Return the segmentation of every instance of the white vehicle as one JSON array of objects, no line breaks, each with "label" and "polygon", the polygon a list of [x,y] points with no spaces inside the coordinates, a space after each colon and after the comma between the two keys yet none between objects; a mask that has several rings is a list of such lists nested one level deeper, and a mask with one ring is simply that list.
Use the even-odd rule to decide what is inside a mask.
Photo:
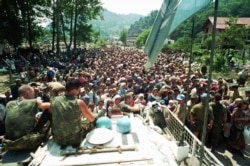
[{"label": "white vehicle", "polygon": [[[181,122],[170,112],[170,121],[162,133],[155,130],[155,126],[146,122],[146,121],[142,116],[130,114],[130,117],[121,115],[110,118],[111,124],[108,128],[103,128],[98,126],[89,132],[79,148],[74,148],[70,146],[63,148],[54,142],[52,137],[35,151],[30,153],[26,153],[24,152],[21,154],[13,152],[6,152],[3,156],[2,165],[7,165],[10,163],[18,165],[41,166],[47,166],[51,165],[55,166],[80,165],[144,165],[167,166],[176,166],[188,159],[192,162],[191,165],[199,165],[199,156],[198,152],[201,147],[201,142],[196,138],[185,128],[184,144],[179,146],[179,142],[174,138],[180,137],[183,129]],[[216,165],[223,166],[220,162],[209,150],[205,148],[203,160],[202,160],[205,165]],[[125,127],[127,128],[121,128],[121,126]],[[17,159],[19,156],[19,162]]]}]

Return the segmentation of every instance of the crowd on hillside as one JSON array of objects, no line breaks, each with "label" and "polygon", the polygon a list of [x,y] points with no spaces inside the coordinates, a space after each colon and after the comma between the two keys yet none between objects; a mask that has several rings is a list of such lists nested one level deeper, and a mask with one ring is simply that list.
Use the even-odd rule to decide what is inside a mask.
[{"label": "crowd on hillside", "polygon": [[[78,98],[83,100],[87,106],[93,113],[97,115],[101,112],[105,112],[104,116],[110,117],[123,114],[127,112],[141,113],[147,104],[147,103],[155,101],[168,108],[199,138],[201,138],[205,110],[207,98],[209,97],[208,130],[208,135],[207,144],[212,146],[212,151],[216,148],[222,140],[226,139],[229,147],[240,151],[244,150],[246,143],[243,133],[245,126],[250,126],[250,89],[246,90],[244,94],[239,94],[239,84],[236,82],[228,83],[225,78],[213,78],[211,84],[208,84],[208,68],[207,64],[192,63],[189,71],[189,65],[184,53],[177,52],[163,53],[160,54],[156,63],[148,71],[144,66],[147,60],[147,55],[141,50],[134,48],[109,47],[109,48],[79,50],[61,54],[59,58],[50,53],[46,52],[35,56],[32,53],[25,57],[30,67],[29,73],[33,80],[28,84],[34,88],[35,96],[47,101],[52,100],[54,96],[59,96],[63,94],[68,81],[74,79],[78,79],[81,84],[81,88],[79,93]],[[2,95],[1,102],[0,120],[1,122],[0,134],[4,134],[4,128],[5,106],[10,101],[18,99],[18,88],[25,83],[25,78],[16,79],[16,84],[11,86],[9,91]],[[13,61],[15,58],[15,66],[11,68],[14,72],[24,72],[23,66],[19,57],[15,55],[12,59],[6,61]],[[247,73],[245,73],[244,82],[247,78]],[[208,94],[208,85],[210,85],[210,90]],[[244,72],[248,72],[245,68]]]}]

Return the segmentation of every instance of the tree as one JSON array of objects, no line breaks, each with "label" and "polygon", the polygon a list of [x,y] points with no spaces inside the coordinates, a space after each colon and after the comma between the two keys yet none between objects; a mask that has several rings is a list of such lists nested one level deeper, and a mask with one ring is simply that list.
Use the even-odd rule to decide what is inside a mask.
[{"label": "tree", "polygon": [[222,47],[226,47],[227,48],[231,47],[233,48],[240,49],[244,48],[245,44],[245,40],[247,35],[247,27],[246,29],[245,25],[237,24],[237,18],[230,18],[228,22],[227,21],[228,28],[227,28],[222,32],[218,34],[219,37],[218,42]]},{"label": "tree", "polygon": [[180,38],[174,43],[173,48],[177,50],[180,50],[186,52],[190,52],[190,49],[192,41],[191,37],[190,37],[187,35],[184,36]]},{"label": "tree", "polygon": [[128,30],[127,29],[123,29],[120,34],[120,38],[118,39],[124,44],[122,45],[127,46]]},{"label": "tree", "polygon": [[94,47],[97,48],[102,47],[106,47],[107,43],[106,40],[102,39],[97,39],[99,40],[95,43]]},{"label": "tree", "polygon": [[145,30],[152,26],[157,15],[158,11],[156,10],[152,11],[148,16],[144,17],[142,17],[137,21],[133,24],[132,24],[128,30],[128,36],[137,36],[143,32]]},{"label": "tree", "polygon": [[0,4],[0,22],[1,20],[0,29],[1,29],[0,34],[1,39],[0,41],[2,41],[6,40],[9,44],[14,46],[14,47],[18,46],[21,42],[22,38],[22,34],[23,28],[24,27],[20,26],[21,22],[21,20],[18,14],[17,7],[16,3],[14,1],[2,0]]},{"label": "tree", "polygon": [[77,45],[77,43],[81,41],[88,42],[92,41],[91,35],[93,31],[92,27],[89,23],[90,20],[95,19],[98,17],[103,9],[99,0],[69,0],[71,1],[65,0],[61,0],[60,3],[60,30],[62,34],[63,40],[68,51],[71,47],[71,46],[73,42],[73,49],[76,49]]},{"label": "tree", "polygon": [[49,15],[49,8],[51,5],[51,1],[49,0],[35,0],[37,1],[29,0],[24,0],[20,1],[16,0],[2,0],[0,6],[0,20],[3,24],[1,26],[2,32],[0,35],[1,38],[7,40],[7,42],[15,47],[17,47],[20,43],[26,39],[29,43],[29,46],[32,47],[32,43],[35,41],[36,37],[42,34],[38,24],[37,18],[41,18]]},{"label": "tree", "polygon": [[[95,19],[100,15],[100,13],[103,9],[99,0],[53,0],[55,1],[47,0],[24,0],[20,1],[16,0],[2,0],[0,3],[0,27],[2,31],[0,33],[0,41],[6,40],[9,44],[15,47],[22,43],[24,41],[28,41],[31,48],[33,46],[33,42],[40,36],[43,35],[43,29],[39,25],[38,18],[47,18],[52,19],[53,45],[53,49],[54,47],[55,36],[57,39],[57,50],[59,50],[59,41],[63,38],[68,48],[70,48],[72,41],[76,49],[77,42],[84,41],[90,41],[91,39],[92,26],[89,23],[90,20]],[[70,41],[68,43],[65,41]],[[52,2],[54,3],[52,6]]]},{"label": "tree", "polygon": [[228,27],[223,32],[219,33],[218,38],[218,43],[222,48],[223,49],[227,49],[227,54],[229,54],[230,50],[230,48],[238,50],[242,50],[242,54],[240,59],[241,59],[244,65],[245,61],[245,52],[247,48],[247,39],[249,34],[249,28],[244,25],[240,24],[237,24],[237,18],[235,18],[231,17],[227,23]]},{"label": "tree", "polygon": [[148,37],[151,30],[151,27],[145,30],[140,34],[138,36],[136,39],[135,45],[137,45],[135,46],[139,48],[143,46],[144,46]]}]

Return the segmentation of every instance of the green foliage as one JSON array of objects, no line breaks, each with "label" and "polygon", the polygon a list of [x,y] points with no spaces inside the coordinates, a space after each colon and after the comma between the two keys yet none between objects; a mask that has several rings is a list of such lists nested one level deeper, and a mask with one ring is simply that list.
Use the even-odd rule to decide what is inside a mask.
[{"label": "green foliage", "polygon": [[[212,3],[185,21],[179,26],[176,29],[170,36],[171,39],[176,40],[181,37],[187,35],[191,37],[192,23],[193,18],[195,22],[194,27],[194,33],[195,43],[197,42],[201,42],[201,34],[199,34],[204,23],[207,19],[209,16],[213,16],[214,10],[214,3]],[[230,16],[245,17],[250,17],[249,7],[250,5],[250,1],[248,0],[219,0],[219,4],[218,17],[226,17]],[[157,14],[157,11],[153,11],[149,16],[142,18],[130,26],[129,31],[129,35],[132,34],[134,35],[139,34],[149,27],[153,25],[154,20]]]},{"label": "green foliage", "polygon": [[100,39],[95,43],[94,48],[106,47],[107,45],[107,41],[103,39]]},{"label": "green foliage", "polygon": [[[108,39],[116,37],[119,37],[121,30],[122,29],[126,28],[127,29],[129,28],[131,24],[136,23],[134,22],[138,20],[143,17],[140,15],[134,14],[130,14],[126,15],[118,14],[105,10],[101,13],[101,17],[96,20],[93,20],[90,22],[95,30],[100,31],[100,36],[103,38]],[[130,33],[129,36],[131,36]]]},{"label": "green foliage", "polygon": [[177,50],[174,48],[174,44],[166,43],[165,45],[164,43],[162,50],[161,51],[166,53],[171,51],[172,50]]},{"label": "green foliage", "polygon": [[119,39],[123,44],[125,47],[127,45],[128,31],[127,29],[123,29],[120,34],[120,38]]},{"label": "green foliage", "polygon": [[244,26],[237,24],[236,25],[237,19],[238,18],[235,18],[231,17],[229,21],[227,23],[229,26],[229,28],[227,28],[222,32],[218,34],[218,44],[222,45],[223,46],[232,47],[237,49],[241,49],[244,48],[245,44],[245,40],[247,36],[247,28]]},{"label": "green foliage", "polygon": [[[69,45],[72,41],[75,44],[81,41],[89,42],[93,39],[92,34],[93,28],[98,30],[101,36],[105,36],[105,38],[116,37],[119,35],[121,29],[128,28],[128,36],[136,36],[152,26],[158,11],[156,10],[151,12],[148,16],[144,17],[136,15],[129,15],[129,17],[122,15],[116,15],[116,17],[110,12],[106,15],[102,13],[103,9],[99,0],[60,0],[60,6],[59,11],[61,16],[60,21],[62,21],[58,33],[61,41],[63,34],[66,41],[70,40]],[[3,0],[0,4],[0,42],[6,41],[12,46],[16,47],[24,41],[28,41],[31,44],[40,40],[44,40],[45,36],[49,36],[45,38],[53,38],[46,32],[44,33],[42,29],[38,27],[37,18],[41,18],[46,17],[55,21],[55,18],[53,20],[53,14],[55,14],[55,1],[47,0],[22,0],[18,1],[8,0]],[[201,28],[207,18],[213,15],[214,8],[214,4],[212,3],[206,7],[194,16],[188,19],[182,24],[171,34],[170,38],[175,40],[186,35],[191,36],[192,20],[193,18],[195,20],[194,33],[194,43],[197,43],[201,41],[201,33],[200,35]],[[231,16],[236,17],[250,17],[249,8],[250,4],[250,0],[220,0],[218,14],[219,17]],[[98,19],[101,14],[101,19],[112,20],[112,22],[106,22],[104,26],[100,24],[94,25],[93,20]],[[238,49],[244,47],[242,40],[234,38],[232,42],[236,43]],[[236,26],[233,32],[234,35],[238,32],[240,37],[242,31],[236,31]],[[219,42],[222,42],[224,37],[232,37],[228,35],[224,35]],[[139,45],[146,42],[139,42]],[[93,27],[89,25],[93,23]],[[53,25],[51,28],[56,28]],[[166,47],[173,47],[170,45]],[[51,23],[55,25],[55,22]]]},{"label": "green foliage", "polygon": [[211,50],[212,44],[212,36],[210,36],[206,38],[204,42],[204,45],[206,49]]},{"label": "green foliage", "polygon": [[[0,41],[6,40],[9,44],[15,47],[19,45],[24,41],[28,41],[30,46],[32,46],[32,43],[37,41],[43,39],[44,31],[39,25],[38,19],[42,20],[45,17],[52,20],[52,24],[51,28],[55,28],[50,32],[53,32],[53,35],[57,34],[61,41],[64,38],[66,44],[66,40],[70,40],[67,46],[68,48],[74,40],[74,48],[77,42],[82,41],[88,42],[91,41],[91,36],[92,28],[89,24],[89,20],[96,19],[100,14],[103,9],[100,0],[62,0],[58,1],[44,0],[25,0],[19,1],[5,0],[0,3],[0,22],[3,24],[0,24]],[[56,29],[56,21],[59,21],[59,29],[56,33],[55,27]],[[58,13],[60,17],[56,17]]]},{"label": "green foliage", "polygon": [[140,48],[145,45],[145,43],[149,34],[151,30],[151,28],[149,28],[145,30],[140,34],[138,36],[136,39],[136,40],[135,44],[137,48]]},{"label": "green foliage", "polygon": [[5,68],[1,68],[0,71],[0,75],[4,75],[8,74],[8,70]]},{"label": "green foliage", "polygon": [[[214,10],[214,3],[212,3],[194,15],[194,17],[191,17],[188,19],[178,27],[177,28],[171,35],[170,37],[175,40],[182,36],[188,32],[191,32],[191,27],[192,19],[195,19],[194,35],[196,39],[196,34],[200,32],[201,30],[201,28],[209,16],[213,16]],[[242,1],[234,0],[219,0],[219,4],[218,17],[226,17],[230,16],[241,17],[250,17],[249,7],[250,5],[250,1],[248,0],[240,0]]]},{"label": "green foliage", "polygon": [[[226,57],[221,54],[215,54],[213,60],[213,71],[219,72],[224,71],[228,70],[227,69],[226,62]],[[210,64],[210,60],[211,54],[209,51],[205,50],[201,50],[199,51],[194,51],[193,53],[193,57],[194,61],[197,61],[201,63],[201,64],[205,64],[209,65]]]},{"label": "green foliage", "polygon": [[203,52],[202,55],[197,56],[199,57],[194,57],[194,61],[197,61],[202,63],[203,64],[210,64],[210,53],[208,52]]},{"label": "green foliage", "polygon": [[100,31],[94,31],[96,30],[93,31],[91,37],[92,35],[92,39],[93,43],[97,43],[97,42],[100,38]]},{"label": "green foliage", "polygon": [[186,35],[182,37],[181,37],[173,44],[173,48],[176,50],[180,50],[185,52],[189,52],[191,51],[190,47],[191,48],[192,39],[188,36]]},{"label": "green foliage", "polygon": [[214,56],[213,65],[213,69],[218,72],[221,71],[225,70],[225,66],[226,62],[225,56],[219,54]]},{"label": "green foliage", "polygon": [[[92,34],[93,31],[92,26],[87,24],[81,24],[76,30],[76,41],[79,42],[83,41],[87,43],[88,42],[92,42],[92,36],[93,32]],[[84,34],[83,32],[84,29]]]},{"label": "green foliage", "polygon": [[[72,41],[74,45],[74,49],[76,48],[76,44],[81,41],[86,42],[91,42],[92,37],[91,36],[93,29],[92,30],[92,25],[89,24],[90,20],[95,19],[99,16],[103,9],[99,0],[70,0],[72,1],[65,0],[61,0],[58,9],[60,13],[61,17],[60,23],[62,28],[61,29],[62,33],[64,37],[64,42],[67,48],[71,48],[71,45]],[[58,32],[57,35],[59,35]]]},{"label": "green foliage", "polygon": [[0,28],[3,30],[0,33],[0,41],[6,40],[9,44],[15,47],[17,47],[23,40],[27,40],[32,47],[32,42],[40,35],[41,35],[40,29],[37,28],[38,22],[37,23],[37,18],[41,18],[45,16],[49,16],[49,9],[51,6],[51,1],[49,0],[35,0],[37,1],[30,0],[14,1],[11,0],[7,1],[2,1],[0,4],[0,22],[2,23]]},{"label": "green foliage", "polygon": [[152,11],[148,16],[140,18],[140,19],[133,24],[132,24],[128,30],[128,35],[131,36],[137,36],[143,32],[145,30],[151,27],[153,24],[158,12],[157,10],[153,11]]}]

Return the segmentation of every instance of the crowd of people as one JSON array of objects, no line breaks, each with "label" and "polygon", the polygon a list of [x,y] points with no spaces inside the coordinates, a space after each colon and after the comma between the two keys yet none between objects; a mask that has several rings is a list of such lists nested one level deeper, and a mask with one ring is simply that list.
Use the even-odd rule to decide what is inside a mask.
[{"label": "crowd of people", "polygon": [[[23,137],[28,135],[32,135],[31,141],[34,137],[47,136],[47,128],[51,127],[52,134],[56,143],[63,146],[70,145],[78,147],[88,129],[82,125],[82,120],[85,119],[91,123],[95,123],[96,119],[101,116],[111,117],[117,115],[121,115],[129,113],[141,114],[148,103],[155,101],[166,107],[200,139],[202,135],[206,103],[209,98],[208,120],[207,125],[208,132],[206,144],[211,146],[212,151],[215,151],[220,142],[226,140],[228,147],[238,150],[242,152],[246,145],[243,134],[245,126],[250,126],[250,90],[246,90],[245,94],[241,94],[237,82],[230,83],[226,82],[225,78],[213,78],[212,82],[208,84],[207,68],[205,64],[192,63],[190,69],[184,53],[177,52],[165,53],[160,54],[157,61],[150,69],[144,68],[148,57],[143,51],[135,48],[109,47],[111,48],[80,50],[60,54],[60,57],[52,56],[46,53],[44,58],[37,56],[36,65],[42,65],[42,67],[34,66],[35,77],[32,82],[26,83],[21,79],[16,80],[16,84],[10,87],[10,89],[1,100],[0,108],[1,134],[4,135],[3,142],[7,149],[15,149],[14,145],[18,144]],[[166,113],[166,125],[168,122],[168,118]],[[211,85],[210,90],[208,92],[208,85]],[[18,150],[24,148],[19,146]]]}]

